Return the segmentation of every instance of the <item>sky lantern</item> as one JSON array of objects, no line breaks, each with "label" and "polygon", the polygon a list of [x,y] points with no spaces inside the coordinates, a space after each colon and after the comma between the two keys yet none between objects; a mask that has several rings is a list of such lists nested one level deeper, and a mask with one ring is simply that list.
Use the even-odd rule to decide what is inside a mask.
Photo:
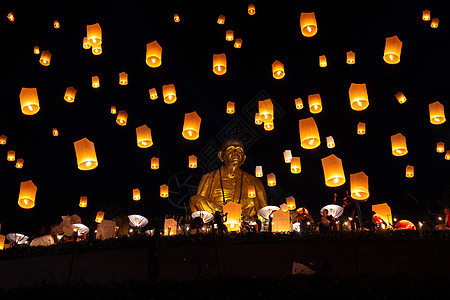
[{"label": "sky lantern", "polygon": [[260,115],[259,113],[255,113],[255,123],[256,125],[260,125],[263,124],[263,120],[262,120]]},{"label": "sky lantern", "polygon": [[7,161],[15,161],[15,151],[13,150],[9,150],[7,153]]},{"label": "sky lantern", "polygon": [[272,64],[272,69],[273,77],[276,79],[281,79],[285,76],[284,65],[284,64],[277,60]]},{"label": "sky lantern", "polygon": [[444,157],[446,161],[447,160],[450,160],[450,150],[447,150]]},{"label": "sky lantern", "polygon": [[155,170],[159,169],[159,158],[155,157],[152,157],[151,162],[151,169]]},{"label": "sky lantern", "polygon": [[368,176],[363,172],[358,172],[360,173],[350,174],[350,187],[351,197],[356,200],[363,201],[368,199],[370,194],[369,193]]},{"label": "sky lantern", "polygon": [[390,225],[392,225],[393,224],[391,208],[389,207],[387,203],[380,203],[382,204],[378,204],[372,205],[372,211],[381,216],[384,221]]},{"label": "sky lantern", "polygon": [[94,55],[98,55],[102,54],[102,45],[100,44],[96,45],[93,45],[91,51]]},{"label": "sky lantern", "polygon": [[304,106],[303,105],[302,99],[300,98],[296,98],[295,101],[295,106],[297,110],[299,110],[303,109]]},{"label": "sky lantern", "polygon": [[317,148],[320,144],[320,137],[317,126],[312,116],[309,118],[299,120],[299,131],[301,144],[302,148],[307,149],[312,149]]},{"label": "sky lantern", "polygon": [[95,222],[100,223],[102,223],[104,216],[104,212],[102,211],[98,211],[95,218]]},{"label": "sky lantern", "polygon": [[201,119],[195,111],[190,113],[186,113],[185,115],[182,134],[185,139],[190,140],[194,140],[198,139],[201,121]]},{"label": "sky lantern", "polygon": [[233,47],[238,49],[242,47],[242,40],[241,38],[237,38],[235,41],[234,45],[235,46]]},{"label": "sky lantern", "polygon": [[40,52],[39,46],[34,46],[33,52],[35,52],[33,53],[37,55],[41,53]]},{"label": "sky lantern", "polygon": [[127,114],[125,110],[119,110],[117,115],[116,122],[117,124],[121,126],[125,126],[127,123],[128,114]]},{"label": "sky lantern", "polygon": [[139,201],[141,198],[140,191],[137,187],[135,190],[134,188],[132,192],[133,196],[133,200],[135,201]]},{"label": "sky lantern", "polygon": [[285,163],[290,163],[292,160],[292,154],[291,150],[285,150],[283,153],[283,155]]},{"label": "sky lantern", "polygon": [[327,144],[327,148],[331,149],[335,147],[335,145],[334,138],[331,136],[327,136],[329,137],[326,137]]},{"label": "sky lantern", "polygon": [[0,235],[0,250],[4,250],[5,237],[4,235]]},{"label": "sky lantern", "polygon": [[319,55],[319,66],[323,68],[327,66],[327,60],[325,55],[321,55],[320,57]]},{"label": "sky lantern", "polygon": [[264,130],[269,131],[273,130],[274,128],[274,121],[273,119],[269,121],[265,121],[263,126],[264,128]]},{"label": "sky lantern", "polygon": [[362,122],[359,122],[357,125],[357,134],[360,135],[364,135],[366,132],[366,124]]},{"label": "sky lantern", "polygon": [[233,30],[230,30],[226,31],[226,40],[229,41],[233,41],[234,39],[234,32]]},{"label": "sky lantern", "polygon": [[286,198],[286,203],[288,210],[294,210],[296,209],[296,205],[295,198],[291,196],[290,196]]},{"label": "sky lantern", "polygon": [[258,101],[259,115],[262,121],[265,122],[272,120],[273,120],[274,114],[273,104],[271,100],[269,99],[265,99],[267,100]]},{"label": "sky lantern", "polygon": [[42,51],[39,62],[44,66],[48,66],[50,65],[51,55],[49,51],[47,50],[43,51]]},{"label": "sky lantern", "polygon": [[153,144],[151,133],[151,129],[145,125],[143,125],[141,126],[136,128],[137,144],[139,148],[148,148],[152,146]]},{"label": "sky lantern", "polygon": [[57,136],[59,136],[59,132],[57,128],[52,128],[52,135],[56,137]]},{"label": "sky lantern", "polygon": [[92,87],[95,88],[99,88],[100,86],[99,77],[97,76],[93,76],[92,79]]},{"label": "sky lantern", "polygon": [[255,5],[253,3],[249,3],[251,4],[248,4],[248,14],[250,15],[254,15],[256,11],[255,10]]},{"label": "sky lantern", "polygon": [[430,121],[432,124],[437,125],[444,123],[446,120],[445,116],[444,107],[439,101],[436,101],[436,102],[429,104],[429,109]]},{"label": "sky lantern", "polygon": [[60,24],[58,20],[54,20],[53,25],[55,29],[59,29],[60,28]]},{"label": "sky lantern", "polygon": [[346,54],[346,63],[350,65],[353,64],[355,64],[355,53],[352,51],[348,51]]},{"label": "sky lantern", "polygon": [[123,72],[119,73],[119,84],[122,85],[127,85],[128,83],[128,74],[126,72]]},{"label": "sky lantern", "polygon": [[398,92],[395,96],[399,103],[401,104],[405,103],[407,99],[406,98],[404,94],[402,92]]},{"label": "sky lantern", "polygon": [[37,190],[37,188],[31,180],[25,182],[21,182],[20,187],[19,195],[18,199],[18,203],[20,207],[26,209],[30,209],[34,207],[35,205],[35,198]]},{"label": "sky lantern", "polygon": [[153,89],[149,89],[149,95],[151,100],[156,100],[158,97],[157,92],[155,88],[151,88]]},{"label": "sky lantern", "polygon": [[314,36],[317,32],[317,24],[314,12],[309,12],[311,13],[301,13],[300,18],[300,26],[302,34],[306,37],[310,37]]},{"label": "sky lantern", "polygon": [[178,23],[179,21],[180,23],[180,18],[178,13],[174,13],[173,18],[174,22]]},{"label": "sky lantern", "polygon": [[439,19],[437,18],[433,18],[431,24],[430,23],[431,28],[437,28],[439,24]]},{"label": "sky lantern", "polygon": [[36,114],[39,110],[40,108],[38,96],[36,88],[22,88],[19,96],[20,100],[21,110],[23,114],[28,115],[32,115]]},{"label": "sky lantern", "polygon": [[222,25],[225,24],[225,18],[227,18],[223,15],[219,15],[218,17],[217,24],[218,24]]},{"label": "sky lantern", "polygon": [[82,208],[87,207],[87,197],[85,196],[80,196],[79,204],[79,208],[80,207]]},{"label": "sky lantern", "polygon": [[163,198],[168,198],[169,194],[169,187],[166,185],[164,184],[160,186],[160,197]]},{"label": "sky lantern", "polygon": [[146,53],[146,62],[149,67],[155,68],[160,66],[162,62],[162,47],[158,44],[156,40],[152,42],[147,44]]},{"label": "sky lantern", "polygon": [[84,37],[83,40],[83,49],[87,49],[86,50],[91,48],[91,46],[89,42],[87,37]]},{"label": "sky lantern", "polygon": [[436,152],[440,153],[444,153],[445,151],[445,143],[443,142],[438,142],[436,146]]},{"label": "sky lantern", "polygon": [[172,218],[165,218],[164,225],[164,236],[172,236],[177,234],[177,221]]},{"label": "sky lantern", "polygon": [[295,174],[299,174],[301,171],[301,166],[300,157],[292,157],[290,164],[290,167],[291,173]]},{"label": "sky lantern", "polygon": [[213,54],[213,72],[217,75],[223,75],[225,74],[227,70],[227,65],[225,52],[221,54]]},{"label": "sky lantern", "polygon": [[291,230],[290,216],[290,212],[286,209],[286,212],[281,209],[273,212],[272,227],[272,232],[290,232]]},{"label": "sky lantern", "polygon": [[280,205],[280,210],[284,212],[287,212],[288,211],[288,207],[286,203],[284,203]]},{"label": "sky lantern", "polygon": [[23,168],[24,163],[24,159],[20,158],[21,159],[17,159],[15,166],[18,170],[19,169]]},{"label": "sky lantern", "polygon": [[386,63],[391,64],[396,64],[400,62],[400,57],[401,53],[402,43],[398,38],[397,36],[392,36],[394,37],[390,37],[386,38],[386,40],[383,59]]},{"label": "sky lantern", "polygon": [[255,186],[253,185],[248,185],[248,197],[250,198],[254,198],[256,197],[256,193]]},{"label": "sky lantern", "polygon": [[100,25],[97,23],[96,23],[92,25],[87,25],[87,37],[88,41],[92,47],[94,46],[101,45],[102,43],[102,33]]},{"label": "sky lantern", "polygon": [[407,154],[408,152],[406,142],[406,138],[400,133],[391,136],[391,138],[392,154],[395,156],[402,156]]},{"label": "sky lantern", "polygon": [[228,101],[230,102],[227,102],[226,110],[227,114],[234,114],[235,112],[235,102],[234,102]]},{"label": "sky lantern", "polygon": [[366,109],[369,105],[368,95],[366,85],[365,83],[361,84],[351,83],[349,90],[349,96],[351,108],[356,111],[361,111]]},{"label": "sky lantern", "polygon": [[424,10],[422,13],[422,20],[427,21],[429,21],[431,17],[430,12],[429,10]]},{"label": "sky lantern", "polygon": [[312,113],[316,114],[321,112],[322,110],[322,103],[321,99],[320,94],[314,94],[308,96],[308,105],[311,113]]},{"label": "sky lantern", "polygon": [[231,201],[224,205],[223,206],[223,213],[228,215],[227,216],[227,222],[226,220],[225,224],[227,227],[228,231],[236,231],[240,229],[241,219],[242,208],[240,203],[236,203]]},{"label": "sky lantern", "polygon": [[261,178],[262,176],[263,178],[263,171],[262,166],[256,166],[255,169],[255,177]]},{"label": "sky lantern", "polygon": [[327,157],[321,159],[324,173],[325,184],[330,187],[335,187],[343,185],[346,181],[342,164],[342,160],[337,157],[333,154]]},{"label": "sky lantern", "polygon": [[413,178],[414,176],[414,166],[408,165],[407,166],[405,172],[405,176],[408,178]]},{"label": "sky lantern", "polygon": [[188,167],[191,168],[197,168],[197,157],[194,155],[190,155],[188,158]]},{"label": "sky lantern", "polygon": [[65,101],[69,103],[73,103],[74,102],[77,91],[74,87],[70,86],[71,87],[67,87],[65,92],[64,99]]},{"label": "sky lantern", "polygon": [[92,170],[98,166],[98,162],[96,154],[95,149],[94,143],[90,141],[86,138],[81,139],[81,140],[74,142],[74,146],[76,154],[78,168],[83,171]]},{"label": "sky lantern", "polygon": [[7,141],[7,136],[5,135],[1,135],[0,138],[0,145],[5,145]]},{"label": "sky lantern", "polygon": [[175,87],[174,84],[167,84],[169,85],[164,85],[162,86],[162,90],[164,101],[167,104],[173,104],[177,100]]},{"label": "sky lantern", "polygon": [[13,12],[9,12],[7,16],[7,17],[10,22],[14,22],[15,20],[15,18]]},{"label": "sky lantern", "polygon": [[276,184],[276,178],[275,174],[271,173],[270,173],[268,174],[267,175],[267,185],[271,187],[275,186]]},{"label": "sky lantern", "polygon": [[110,113],[114,115],[115,113],[116,115],[117,111],[116,106],[111,106],[110,111]]}]

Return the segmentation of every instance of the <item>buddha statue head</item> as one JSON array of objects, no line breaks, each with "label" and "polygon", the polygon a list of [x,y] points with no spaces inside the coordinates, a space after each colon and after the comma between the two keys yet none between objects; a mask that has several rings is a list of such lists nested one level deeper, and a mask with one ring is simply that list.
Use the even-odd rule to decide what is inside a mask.
[{"label": "buddha statue head", "polygon": [[242,142],[238,140],[226,140],[223,144],[220,151],[218,153],[218,157],[220,161],[224,164],[226,168],[234,168],[232,169],[238,168],[245,162],[246,156],[244,153],[244,146]]}]

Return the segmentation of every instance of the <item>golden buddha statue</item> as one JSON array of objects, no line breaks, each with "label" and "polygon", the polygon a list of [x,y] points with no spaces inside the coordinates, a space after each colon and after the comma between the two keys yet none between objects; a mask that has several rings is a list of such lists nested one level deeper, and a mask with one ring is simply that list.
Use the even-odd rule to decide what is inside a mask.
[{"label": "golden buddha statue", "polygon": [[[191,197],[189,201],[190,208],[192,213],[196,211],[206,211],[212,213],[223,210],[223,205],[229,202],[241,203],[242,212],[244,219],[251,219],[261,208],[267,205],[267,199],[265,190],[261,181],[256,177],[245,172],[240,169],[246,158],[244,151],[242,142],[238,140],[226,140],[222,146],[221,150],[218,154],[218,158],[223,164],[220,168],[212,172],[203,175],[198,186],[197,195]],[[256,196],[251,199],[248,195],[248,186],[251,185],[255,186]]]}]

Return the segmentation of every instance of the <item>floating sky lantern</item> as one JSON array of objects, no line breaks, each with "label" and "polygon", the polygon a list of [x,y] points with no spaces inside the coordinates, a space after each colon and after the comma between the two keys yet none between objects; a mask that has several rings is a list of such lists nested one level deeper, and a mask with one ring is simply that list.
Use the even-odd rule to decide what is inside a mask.
[{"label": "floating sky lantern", "polygon": [[444,107],[439,101],[436,101],[436,102],[429,104],[429,109],[430,121],[432,124],[437,125],[444,123],[446,120],[445,116]]},{"label": "floating sky lantern", "polygon": [[255,176],[259,178],[262,177],[263,177],[263,171],[262,166],[256,166],[255,169]]},{"label": "floating sky lantern", "polygon": [[267,100],[258,101],[259,115],[259,116],[263,122],[265,122],[273,120],[274,114],[273,104],[271,100],[269,99],[265,99]]},{"label": "floating sky lantern", "polygon": [[33,53],[37,55],[41,53],[40,52],[39,46],[34,46],[33,52],[35,52]]},{"label": "floating sky lantern", "polygon": [[292,160],[292,154],[291,150],[285,150],[283,153],[283,155],[285,163],[290,163]]},{"label": "floating sky lantern", "polygon": [[391,209],[388,205],[387,203],[380,203],[382,204],[378,204],[372,205],[372,211],[381,216],[384,221],[388,224],[391,225],[393,224],[392,218],[392,214]]},{"label": "floating sky lantern", "polygon": [[368,199],[370,194],[369,195],[369,191],[368,176],[363,172],[358,172],[360,173],[350,174],[350,187],[351,197],[356,200],[363,201]]},{"label": "floating sky lantern", "polygon": [[128,74],[126,72],[123,72],[119,73],[119,84],[122,85],[127,85],[128,83]]},{"label": "floating sky lantern", "polygon": [[227,69],[227,64],[225,52],[221,54],[213,54],[213,72],[217,75],[223,75],[226,73]]},{"label": "floating sky lantern", "polygon": [[274,211],[272,215],[273,215],[272,222],[272,232],[290,232],[291,230],[290,214],[288,210],[284,211],[281,208],[280,210]]},{"label": "floating sky lantern", "polygon": [[135,201],[139,201],[141,199],[140,190],[137,188],[135,188],[135,190],[134,188],[132,192],[133,196],[133,200]]},{"label": "floating sky lantern", "polygon": [[139,148],[148,148],[152,146],[153,144],[151,132],[151,130],[148,126],[144,125],[141,126],[136,128],[136,130],[137,144]]},{"label": "floating sky lantern", "polygon": [[295,198],[292,196],[290,196],[286,198],[286,203],[288,210],[294,210],[296,209],[296,205]]},{"label": "floating sky lantern", "polygon": [[445,160],[450,160],[450,150],[447,150],[444,157]]},{"label": "floating sky lantern", "polygon": [[28,115],[32,115],[36,114],[39,110],[40,108],[38,96],[36,88],[22,88],[19,96],[20,100],[21,110],[23,114]]},{"label": "floating sky lantern", "polygon": [[398,64],[400,61],[400,57],[401,53],[402,43],[397,36],[392,36],[394,37],[390,37],[386,38],[386,40],[383,59],[386,63],[391,64]]},{"label": "floating sky lantern", "polygon": [[52,135],[56,137],[59,136],[59,132],[57,128],[53,128],[52,131]]},{"label": "floating sky lantern", "polygon": [[100,86],[99,77],[97,76],[93,76],[92,79],[92,87],[95,88],[99,88]]},{"label": "floating sky lantern", "polygon": [[169,187],[166,185],[164,184],[160,186],[160,197],[163,198],[168,198],[169,194]]},{"label": "floating sky lantern", "polygon": [[102,222],[104,218],[104,212],[102,211],[98,211],[95,218],[95,222],[98,223],[102,223]]},{"label": "floating sky lantern", "polygon": [[357,134],[360,135],[365,135],[366,131],[366,124],[362,122],[359,122],[357,125]]},{"label": "floating sky lantern", "polygon": [[79,207],[83,208],[87,207],[87,196],[80,196],[79,205]]},{"label": "floating sky lantern", "polygon": [[406,102],[407,100],[407,98],[405,96],[402,92],[398,92],[395,96],[399,103],[402,104]]},{"label": "floating sky lantern", "polygon": [[7,17],[10,22],[14,22],[15,20],[15,18],[13,12],[9,12],[7,16]]},{"label": "floating sky lantern", "polygon": [[290,167],[291,173],[295,174],[299,174],[301,171],[301,166],[300,157],[292,157],[290,164]]},{"label": "floating sky lantern", "polygon": [[178,225],[176,220],[172,218],[165,218],[164,225],[164,236],[172,236],[177,234],[177,227]]},{"label": "floating sky lantern", "polygon": [[248,10],[247,10],[249,15],[254,15],[256,13],[255,6],[253,3],[249,3],[251,4],[248,4]]},{"label": "floating sky lantern", "polygon": [[156,100],[158,97],[157,92],[155,88],[151,88],[153,89],[149,89],[149,95],[151,100]]},{"label": "floating sky lantern", "polygon": [[77,91],[74,87],[70,86],[71,87],[67,87],[65,92],[64,99],[65,101],[69,103],[73,103],[74,102]]},{"label": "floating sky lantern", "polygon": [[51,55],[49,51],[47,50],[43,51],[42,51],[39,62],[44,66],[48,66],[50,65]]},{"label": "floating sky lantern", "polygon": [[346,54],[346,63],[352,65],[350,64],[355,64],[355,53],[352,51],[348,51]]},{"label": "floating sky lantern", "polygon": [[429,21],[431,17],[430,12],[429,10],[424,10],[422,13],[422,20],[427,21]]},{"label": "floating sky lantern", "polygon": [[264,130],[269,131],[273,130],[274,128],[274,121],[273,119],[269,121],[265,121],[263,126],[264,128]]},{"label": "floating sky lantern", "polygon": [[225,18],[227,18],[223,15],[219,15],[218,17],[217,24],[221,25],[225,24]]},{"label": "floating sky lantern", "polygon": [[180,18],[179,14],[175,13],[173,16],[174,23],[175,22],[177,23],[180,22]]},{"label": "floating sky lantern", "polygon": [[155,157],[152,157],[151,162],[151,169],[155,170],[159,169],[159,158]]},{"label": "floating sky lantern", "polygon": [[15,161],[16,157],[15,159],[15,151],[13,150],[9,150],[7,153],[7,161]]},{"label": "floating sky lantern", "polygon": [[408,178],[413,178],[414,176],[414,166],[408,165],[407,164],[405,172],[405,176]]},{"label": "floating sky lantern", "polygon": [[312,116],[309,118],[299,120],[299,132],[301,144],[302,148],[307,149],[312,149],[317,148],[320,144],[320,137],[317,126]]},{"label": "floating sky lantern", "polygon": [[242,47],[242,40],[241,38],[237,38],[235,41],[234,45],[235,46],[233,47],[238,49]]},{"label": "floating sky lantern", "polygon": [[115,114],[117,113],[117,109],[116,106],[111,106],[110,111],[110,113],[114,115]]},{"label": "floating sky lantern", "polygon": [[255,198],[256,196],[256,190],[254,185],[248,185],[248,197],[251,198]]},{"label": "floating sky lantern", "polygon": [[53,23],[53,25],[55,29],[59,29],[60,28],[60,24],[58,20],[54,20]]},{"label": "floating sky lantern", "polygon": [[81,139],[81,140],[74,142],[74,146],[76,154],[78,168],[83,171],[95,169],[98,165],[98,161],[96,155],[94,143],[90,141],[86,138]]},{"label": "floating sky lantern", "polygon": [[368,95],[366,85],[365,83],[361,84],[351,83],[349,90],[349,96],[351,108],[356,111],[361,111],[366,109],[369,105]]},{"label": "floating sky lantern", "polygon": [[1,135],[0,138],[0,145],[5,145],[7,141],[7,136],[5,135]]},{"label": "floating sky lantern", "polygon": [[97,23],[96,23],[92,25],[87,25],[87,39],[91,46],[94,46],[102,44],[102,33],[100,25]]},{"label": "floating sky lantern", "polygon": [[236,231],[240,229],[241,219],[242,208],[240,203],[232,202],[233,201],[229,202],[223,206],[223,213],[228,215],[227,216],[227,222],[226,220],[225,224],[227,227],[228,231]]},{"label": "floating sky lantern", "polygon": [[276,79],[280,79],[284,77],[285,76],[284,65],[284,64],[277,60],[272,64],[272,73],[274,78]]},{"label": "floating sky lantern", "polygon": [[255,118],[255,123],[256,125],[260,125],[263,124],[263,120],[262,120],[260,115],[259,113],[255,113],[255,117],[254,120]]},{"label": "floating sky lantern", "polygon": [[190,155],[188,158],[188,167],[193,169],[196,168],[197,168],[197,157],[194,155]]},{"label": "floating sky lantern", "polygon": [[317,28],[318,29],[316,20],[314,12],[309,12],[311,13],[301,13],[300,18],[300,26],[302,34],[306,37],[310,37],[314,36],[317,32]]},{"label": "floating sky lantern", "polygon": [[314,94],[308,96],[308,105],[311,113],[316,114],[321,112],[322,110],[322,103],[321,99],[320,94]]},{"label": "floating sky lantern", "polygon": [[182,134],[185,139],[190,140],[194,140],[198,139],[201,121],[201,119],[195,111],[190,113],[186,113],[185,115]]},{"label": "floating sky lantern", "polygon": [[24,159],[20,158],[21,159],[17,159],[15,166],[17,169],[22,169],[24,164]]},{"label": "floating sky lantern", "polygon": [[5,238],[5,236],[4,235],[0,235],[0,250],[4,250]]},{"label": "floating sky lantern", "polygon": [[37,190],[37,188],[31,180],[25,182],[21,182],[20,187],[19,195],[18,199],[18,203],[20,207],[26,209],[30,209],[34,207],[35,205],[35,198]]},{"label": "floating sky lantern", "polygon": [[146,62],[149,67],[155,68],[160,66],[162,62],[162,47],[158,44],[156,40],[152,42],[147,44],[146,49]]},{"label": "floating sky lantern", "polygon": [[167,85],[163,85],[162,88],[163,98],[165,103],[167,104],[171,104],[175,103],[177,99],[176,92],[174,84],[169,84]]},{"label": "floating sky lantern", "polygon": [[334,138],[331,136],[327,136],[329,137],[326,137],[327,144],[327,148],[331,149],[335,147],[335,145]]},{"label": "floating sky lantern", "polygon": [[325,55],[321,55],[320,57],[319,55],[319,66],[322,68],[327,67],[327,60]]},{"label": "floating sky lantern", "polygon": [[295,101],[295,106],[297,110],[299,110],[303,109],[304,106],[303,105],[302,99],[300,98],[296,98]]},{"label": "floating sky lantern", "polygon": [[234,31],[232,30],[228,30],[227,32],[226,30],[226,35],[225,39],[228,41],[233,41],[234,39]]},{"label": "floating sky lantern", "polygon": [[119,110],[117,115],[116,122],[117,124],[121,126],[125,126],[127,123],[128,114],[127,113],[125,110]]},{"label": "floating sky lantern", "polygon": [[91,52],[95,55],[101,55],[102,53],[102,45],[100,44],[96,45],[93,45],[91,49]]},{"label": "floating sky lantern", "polygon": [[438,142],[436,146],[436,152],[440,153],[444,153],[445,151],[445,143],[443,142]]},{"label": "floating sky lantern", "polygon": [[335,187],[343,185],[345,182],[345,176],[342,164],[342,160],[337,157],[333,154],[327,157],[321,159],[324,172],[325,184],[330,187]]},{"label": "floating sky lantern", "polygon": [[91,48],[91,46],[89,42],[87,37],[84,37],[83,40],[83,49],[87,49],[86,50]]},{"label": "floating sky lantern", "polygon": [[439,24],[439,19],[437,18],[433,18],[431,24],[430,23],[431,28],[437,28]]},{"label": "floating sky lantern", "polygon": [[407,154],[408,152],[406,142],[406,138],[400,133],[391,136],[391,138],[392,154],[395,156],[402,156]]},{"label": "floating sky lantern", "polygon": [[234,114],[235,112],[235,102],[233,102],[229,101],[228,103],[227,101],[226,112],[228,114]]},{"label": "floating sky lantern", "polygon": [[275,174],[271,173],[270,173],[268,174],[267,175],[267,185],[271,187],[275,186],[276,184],[276,178]]}]

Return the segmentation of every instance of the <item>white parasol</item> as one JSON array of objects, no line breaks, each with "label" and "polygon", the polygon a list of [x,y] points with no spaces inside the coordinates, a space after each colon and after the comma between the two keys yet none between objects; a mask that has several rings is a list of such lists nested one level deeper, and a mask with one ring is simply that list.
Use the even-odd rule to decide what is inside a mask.
[{"label": "white parasol", "polygon": [[214,219],[214,215],[213,214],[206,211],[197,211],[191,214],[192,218],[200,217],[202,218],[204,223],[208,223]]},{"label": "white parasol", "polygon": [[134,227],[138,227],[140,228],[145,227],[148,223],[148,219],[140,215],[130,215],[128,216],[130,225]]},{"label": "white parasol", "polygon": [[328,215],[329,215],[335,218],[339,218],[343,213],[343,207],[340,206],[335,204],[330,204],[325,206],[320,210],[320,214],[323,215],[323,210],[326,209],[328,210]]},{"label": "white parasol", "polygon": [[280,208],[276,206],[265,206],[259,210],[259,215],[263,218],[267,220],[269,220],[269,217],[271,213],[275,211],[280,210]]}]

